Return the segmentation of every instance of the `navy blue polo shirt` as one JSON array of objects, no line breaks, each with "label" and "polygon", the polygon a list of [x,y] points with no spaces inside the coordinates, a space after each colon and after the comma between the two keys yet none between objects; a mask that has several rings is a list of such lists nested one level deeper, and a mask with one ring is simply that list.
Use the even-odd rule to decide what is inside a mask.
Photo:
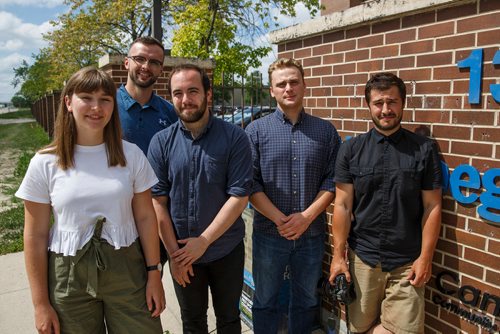
[{"label": "navy blue polo shirt", "polygon": [[[333,181],[335,161],[341,140],[335,128],[330,122],[308,114],[302,111],[296,124],[292,124],[282,111],[278,110],[273,113],[250,123],[246,130],[251,143],[253,158],[254,182],[252,193],[264,192],[273,204],[286,215],[303,211],[310,206],[320,191],[335,192],[335,186]],[[254,230],[276,236],[280,236],[275,224],[265,216],[255,210],[254,219]],[[324,211],[311,224],[303,235],[310,238],[325,233],[326,215]]]},{"label": "navy blue polo shirt", "polygon": [[[189,132],[180,121],[153,136],[149,148],[148,159],[157,176],[159,181],[152,189],[153,196],[168,196],[168,208],[177,238],[182,239],[199,236],[211,223],[222,207],[231,196],[241,197],[250,195],[252,183],[251,150],[247,136],[241,128],[211,116],[203,133],[194,140]],[[244,223],[240,215],[235,222],[221,237],[211,244],[203,256],[194,263],[210,263],[227,255],[242,241],[245,231]]]},{"label": "navy blue polo shirt", "polygon": [[117,90],[117,100],[118,108],[122,130],[122,135],[124,139],[137,145],[147,155],[149,143],[154,134],[166,128],[177,121],[177,116],[171,103],[153,93],[151,99],[143,106],[130,96],[126,90],[124,84]]},{"label": "navy blue polo shirt", "polygon": [[353,208],[353,219],[348,240],[349,245],[364,262],[373,267],[380,263],[383,271],[389,271],[412,262],[419,256],[421,251],[423,206],[422,199],[422,190],[441,189],[442,179],[440,161],[435,143],[431,140],[402,128],[389,136],[385,136],[373,128],[367,133],[351,139],[343,143],[338,154],[335,173],[335,182],[340,183],[353,184],[354,189]]}]

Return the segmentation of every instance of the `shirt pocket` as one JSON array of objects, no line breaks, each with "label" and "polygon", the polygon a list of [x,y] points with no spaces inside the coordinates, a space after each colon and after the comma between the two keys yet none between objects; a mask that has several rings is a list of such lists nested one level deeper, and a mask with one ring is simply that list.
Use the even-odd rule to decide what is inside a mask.
[{"label": "shirt pocket", "polygon": [[414,196],[415,192],[419,192],[421,189],[421,172],[418,171],[417,168],[401,168],[399,175],[399,184],[401,191],[402,195]]},{"label": "shirt pocket", "polygon": [[363,194],[371,192],[374,190],[374,169],[366,167],[351,167],[350,169],[351,177],[352,175],[354,189],[358,192]]},{"label": "shirt pocket", "polygon": [[217,183],[224,183],[226,174],[226,164],[224,156],[210,156],[206,155],[205,158],[205,170],[206,174],[207,182],[212,184]]}]

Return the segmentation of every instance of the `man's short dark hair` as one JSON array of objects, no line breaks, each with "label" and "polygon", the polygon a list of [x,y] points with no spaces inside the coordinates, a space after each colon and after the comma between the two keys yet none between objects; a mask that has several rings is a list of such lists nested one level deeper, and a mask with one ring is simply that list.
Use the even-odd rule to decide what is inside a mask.
[{"label": "man's short dark hair", "polygon": [[165,50],[163,44],[157,39],[151,36],[142,36],[135,39],[130,46],[129,51],[131,47],[132,48],[133,45],[139,43],[145,45],[155,45],[161,48],[165,54]]},{"label": "man's short dark hair", "polygon": [[370,94],[373,89],[383,91],[390,89],[392,86],[396,86],[398,88],[404,107],[406,96],[406,87],[402,79],[392,73],[388,72],[383,72],[372,75],[366,84],[365,89],[365,99],[368,105],[370,102]]},{"label": "man's short dark hair", "polygon": [[168,81],[168,90],[170,95],[172,95],[171,86],[171,80],[174,74],[186,70],[192,70],[197,71],[200,75],[205,93],[209,91],[211,87],[210,80],[205,70],[194,64],[186,63],[184,64],[176,65],[172,70],[169,76]]}]

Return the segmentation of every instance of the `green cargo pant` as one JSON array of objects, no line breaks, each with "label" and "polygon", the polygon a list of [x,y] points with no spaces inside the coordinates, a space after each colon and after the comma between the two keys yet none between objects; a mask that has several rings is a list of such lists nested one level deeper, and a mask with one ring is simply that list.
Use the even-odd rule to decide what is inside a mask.
[{"label": "green cargo pant", "polygon": [[117,250],[101,238],[102,227],[106,218],[98,218],[93,237],[75,256],[65,256],[49,251],[49,296],[52,304],[58,315],[61,326],[61,333],[87,334],[92,333],[98,334],[107,332],[111,334],[136,333],[162,333],[160,318],[153,318],[147,308],[145,292],[147,277],[143,255],[140,244],[138,239],[128,247],[124,247]]}]

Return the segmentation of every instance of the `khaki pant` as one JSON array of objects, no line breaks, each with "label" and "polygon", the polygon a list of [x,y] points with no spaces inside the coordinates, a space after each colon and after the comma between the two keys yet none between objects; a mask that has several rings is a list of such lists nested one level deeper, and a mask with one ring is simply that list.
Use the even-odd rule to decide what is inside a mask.
[{"label": "khaki pant", "polygon": [[351,249],[349,254],[350,264],[350,271],[354,282],[357,299],[349,306],[350,328],[354,332],[364,332],[379,322],[387,329],[394,333],[424,333],[424,287],[416,288],[410,284],[406,278],[410,270],[411,264],[400,267],[390,272],[382,272],[380,264],[373,268],[363,262]]},{"label": "khaki pant", "polygon": [[49,251],[49,295],[52,305],[57,312],[61,326],[61,333],[87,334],[92,333],[98,334],[103,333],[162,333],[160,318],[151,318],[151,314],[147,308],[145,292],[147,277],[144,260],[140,244],[138,240],[128,247],[117,250],[100,237],[105,219],[99,219],[96,224],[94,235],[90,241],[74,256],[64,256]]}]

